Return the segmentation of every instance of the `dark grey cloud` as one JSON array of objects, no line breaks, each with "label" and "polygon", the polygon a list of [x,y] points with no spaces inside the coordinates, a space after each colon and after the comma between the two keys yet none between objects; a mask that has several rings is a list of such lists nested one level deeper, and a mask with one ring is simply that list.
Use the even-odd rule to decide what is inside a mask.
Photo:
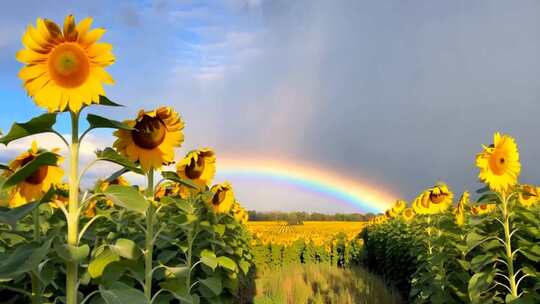
[{"label": "dark grey cloud", "polygon": [[[310,162],[390,189],[410,200],[417,192],[439,180],[447,181],[456,192],[478,188],[474,158],[482,144],[490,143],[493,131],[507,132],[517,138],[524,166],[522,182],[540,183],[540,164],[535,157],[540,149],[538,138],[540,106],[540,1],[343,1],[228,0],[204,2],[195,1],[121,2],[36,2],[10,4],[3,10],[0,34],[0,69],[1,89],[21,90],[13,54],[20,46],[19,38],[25,25],[41,15],[60,20],[68,13],[95,16],[96,24],[107,27],[106,41],[113,43],[118,60],[110,70],[118,83],[106,92],[129,107],[106,112],[117,118],[131,117],[140,107],[154,107],[159,104],[173,104],[186,119],[186,149],[201,146],[214,146],[221,155],[245,154]],[[269,210],[275,200],[286,206],[291,199],[276,186],[254,185],[248,181],[237,181],[246,187],[237,191],[249,206]],[[296,197],[299,209],[312,204],[312,199]],[[330,210],[328,204],[320,210]]]}]

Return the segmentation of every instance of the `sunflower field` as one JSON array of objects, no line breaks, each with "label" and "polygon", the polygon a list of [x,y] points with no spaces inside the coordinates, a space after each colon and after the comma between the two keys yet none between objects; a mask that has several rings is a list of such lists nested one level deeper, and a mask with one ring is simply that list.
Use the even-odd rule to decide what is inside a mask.
[{"label": "sunflower field", "polygon": [[[82,112],[95,106],[114,107],[120,106],[106,97],[102,84],[112,85],[114,81],[105,69],[115,62],[111,44],[99,42],[105,32],[104,28],[92,28],[92,17],[78,22],[70,14],[61,26],[48,19],[38,18],[35,25],[29,25],[22,38],[24,47],[15,56],[24,65],[19,74],[26,91],[38,107],[44,108],[46,112],[23,123],[14,123],[9,131],[0,137],[0,143],[6,145],[23,138],[42,133],[56,134],[65,145],[67,171],[61,165],[64,161],[59,149],[45,150],[35,140],[29,148],[6,164],[1,164],[0,197],[0,298],[2,303],[190,303],[242,303],[242,288],[250,282],[253,269],[250,234],[246,228],[247,214],[236,200],[231,184],[212,184],[217,165],[215,151],[207,148],[191,151],[176,162],[175,151],[184,141],[184,121],[174,109],[165,106],[150,110],[141,110],[136,116],[123,122],[92,114],[86,114],[88,128],[81,130]],[[104,128],[113,129],[116,140],[110,147],[96,152],[95,159],[83,167],[79,156],[81,143],[91,131]],[[95,181],[95,187],[81,189],[81,180],[88,179],[88,171],[98,162],[110,162],[119,168],[111,175]],[[69,116],[71,123],[71,136],[65,137],[54,128],[58,118]],[[147,181],[142,185],[131,185],[124,175],[129,173]]]},{"label": "sunflower field", "polygon": [[292,225],[285,222],[273,222],[255,221],[248,223],[248,229],[253,236],[252,245],[255,264],[260,268],[274,268],[297,264],[304,264],[321,263],[339,266],[346,266],[360,254],[362,241],[356,237],[366,223],[361,222],[353,222],[325,221],[315,222],[307,221],[300,224]]},{"label": "sunflower field", "polygon": [[479,169],[479,179],[486,185],[477,191],[478,199],[471,203],[469,194],[466,190],[454,204],[454,194],[445,183],[440,183],[420,193],[408,209],[404,201],[399,201],[383,215],[373,218],[361,234],[364,242],[364,249],[359,261],[397,287],[405,298],[409,298],[411,303],[540,303],[539,287],[540,249],[540,207],[539,200],[540,188],[533,185],[521,184],[517,181],[521,171],[518,147],[514,139],[507,135],[495,133],[492,144],[485,146],[476,157],[476,165]]}]

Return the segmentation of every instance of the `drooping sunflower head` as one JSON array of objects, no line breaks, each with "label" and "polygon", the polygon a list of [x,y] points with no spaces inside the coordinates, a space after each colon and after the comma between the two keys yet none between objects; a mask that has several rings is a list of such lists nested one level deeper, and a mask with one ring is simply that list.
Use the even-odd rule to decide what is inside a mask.
[{"label": "drooping sunflower head", "polygon": [[22,42],[25,48],[17,52],[16,59],[26,65],[19,71],[19,76],[22,80],[25,88],[38,106],[45,108],[50,112],[63,111],[67,108],[74,112],[79,112],[83,106],[99,102],[99,96],[105,94],[102,84],[113,84],[114,80],[104,69],[116,61],[110,44],[98,42],[105,32],[103,28],[91,29],[93,18],[87,18],[76,24],[74,16],[70,15],[65,18],[63,29],[51,20],[38,18],[35,26],[29,25],[22,38]]},{"label": "drooping sunflower head", "polygon": [[534,185],[530,185],[526,184],[527,185],[522,185],[518,196],[518,200],[521,205],[528,208],[538,203],[539,199],[540,189]]},{"label": "drooping sunflower head", "polygon": [[488,214],[496,210],[497,209],[497,205],[493,203],[489,204],[483,204],[475,206],[472,206],[470,210],[471,214],[475,216],[481,215]]},{"label": "drooping sunflower head", "polygon": [[412,220],[415,216],[415,213],[413,209],[411,208],[405,208],[401,214],[404,220],[408,222]]},{"label": "drooping sunflower head", "polygon": [[422,199],[422,194],[420,194],[414,199],[412,203],[412,207],[416,214],[427,214],[427,213],[429,206],[430,205],[425,206],[420,202],[422,202],[421,197]]},{"label": "drooping sunflower head", "polygon": [[445,183],[438,183],[432,188],[428,189],[422,194],[420,203],[423,207],[427,208],[426,214],[435,214],[443,212],[447,210],[452,204],[453,194]]},{"label": "drooping sunflower head", "polygon": [[507,135],[502,135],[497,132],[494,135],[493,145],[483,147],[483,151],[476,155],[476,165],[480,170],[478,177],[483,182],[487,184],[491,190],[503,193],[516,184],[521,170],[521,165],[519,159],[519,154],[517,145],[514,139]]},{"label": "drooping sunflower head", "polygon": [[119,153],[132,161],[140,163],[142,169],[147,172],[151,169],[158,169],[165,165],[170,164],[174,159],[174,149],[181,146],[184,139],[183,130],[184,124],[179,114],[169,107],[161,107],[153,111],[147,111],[141,110],[135,120],[130,120],[123,122],[127,125],[131,126],[135,130],[118,130],[113,133],[117,138],[113,145]]},{"label": "drooping sunflower head", "polygon": [[212,186],[211,191],[213,194],[210,204],[215,213],[225,213],[229,211],[235,201],[234,194],[231,185],[227,182]]},{"label": "drooping sunflower head", "polygon": [[393,212],[392,208],[389,209],[384,212],[386,213],[384,213],[386,217],[391,218],[393,218],[397,215]]},{"label": "drooping sunflower head", "polygon": [[[58,158],[57,164],[53,166],[47,165],[42,165],[32,174],[11,189],[9,194],[8,205],[12,208],[20,206],[38,199],[54,185],[60,183],[63,176],[63,169],[58,166],[63,159],[58,155]],[[23,167],[36,158],[37,155],[46,151],[43,149],[39,149],[36,141],[33,141],[31,148],[28,151],[21,154],[9,163],[10,170],[5,171],[4,176],[9,177],[17,170]],[[55,149],[50,151],[57,154],[59,150]]]},{"label": "drooping sunflower head", "polygon": [[215,175],[216,169],[215,163],[216,159],[214,151],[208,148],[188,152],[182,161],[177,164],[177,172],[179,176],[191,180],[202,187],[210,185]]}]

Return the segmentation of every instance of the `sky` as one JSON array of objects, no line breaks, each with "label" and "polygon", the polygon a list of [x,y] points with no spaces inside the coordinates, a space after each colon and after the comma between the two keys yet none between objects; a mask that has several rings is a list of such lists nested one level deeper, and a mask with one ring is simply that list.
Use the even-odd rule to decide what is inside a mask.
[{"label": "sky", "polygon": [[[24,121],[41,112],[26,95],[16,74],[22,65],[14,60],[25,27],[39,16],[60,22],[71,12],[79,20],[87,16],[95,17],[94,25],[108,29],[103,40],[112,44],[117,60],[108,70],[116,81],[114,86],[106,87],[107,97],[127,106],[120,109],[94,108],[92,112],[121,120],[133,117],[140,108],[150,109],[160,105],[170,105],[180,112],[186,122],[185,141],[178,155],[197,147],[214,147],[219,158],[257,158],[321,168],[330,173],[361,184],[367,183],[390,197],[411,200],[422,190],[439,181],[445,181],[456,194],[480,188],[473,160],[483,145],[491,142],[493,132],[500,131],[516,137],[523,166],[520,181],[539,184],[540,172],[538,132],[540,125],[540,1],[425,1],[297,0],[141,1],[21,1],[4,2],[0,17],[0,105],[10,107],[0,112],[0,128],[7,131],[13,121]],[[217,175],[217,181],[232,180],[238,199],[251,210],[300,210],[326,212],[367,211],[334,197],[271,179]],[[90,136],[82,159],[90,160],[94,149],[110,145],[113,140],[110,131],[99,131]],[[0,161],[6,161],[27,147],[28,142],[22,141],[0,150]],[[64,117],[57,126],[61,133],[68,133],[68,120]],[[110,168],[103,165],[91,173],[92,177],[102,175]],[[44,145],[57,145],[52,136],[45,136]]]}]

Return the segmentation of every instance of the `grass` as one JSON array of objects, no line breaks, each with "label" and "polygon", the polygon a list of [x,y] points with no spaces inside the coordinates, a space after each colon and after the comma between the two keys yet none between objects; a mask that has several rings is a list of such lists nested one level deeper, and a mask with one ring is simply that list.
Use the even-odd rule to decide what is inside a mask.
[{"label": "grass", "polygon": [[386,286],[384,282],[377,276],[361,268],[351,268],[345,269],[323,264],[315,264],[313,265],[294,265],[278,269],[261,270],[257,276],[256,285],[257,292],[254,300],[254,304],[295,304],[300,303],[317,304],[401,304],[398,292]]}]

